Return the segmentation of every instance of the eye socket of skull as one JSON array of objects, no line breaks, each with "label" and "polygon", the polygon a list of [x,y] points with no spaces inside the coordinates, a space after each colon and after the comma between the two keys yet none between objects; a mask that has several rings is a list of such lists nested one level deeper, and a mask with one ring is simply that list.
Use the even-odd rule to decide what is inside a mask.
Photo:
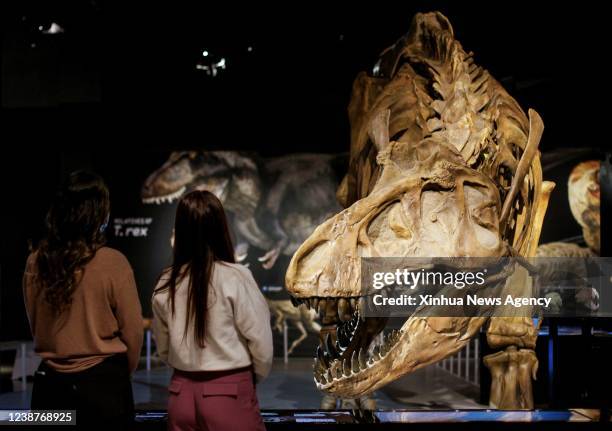
[{"label": "eye socket of skull", "polygon": [[165,181],[171,182],[182,183],[179,185],[182,185],[193,178],[193,173],[189,161],[186,159],[179,159],[173,166],[173,168],[165,171],[164,175],[166,176]]},{"label": "eye socket of skull", "polygon": [[[419,198],[416,192],[408,192],[385,204],[384,208],[374,216],[367,226],[365,240],[360,241],[357,252],[359,256],[375,255],[386,256],[486,256],[499,254],[502,247],[502,241],[499,229],[499,198],[495,186],[479,178],[464,180],[460,176],[453,185],[428,182],[422,187]],[[368,250],[369,246],[373,247],[374,251]]]},{"label": "eye socket of skull", "polygon": [[[404,255],[414,241],[414,227],[411,220],[408,216],[401,200],[394,200],[385,207],[381,212],[376,215],[368,225],[366,230],[368,239],[376,251],[376,255],[387,256],[399,256]],[[362,252],[357,253],[362,256]]]}]

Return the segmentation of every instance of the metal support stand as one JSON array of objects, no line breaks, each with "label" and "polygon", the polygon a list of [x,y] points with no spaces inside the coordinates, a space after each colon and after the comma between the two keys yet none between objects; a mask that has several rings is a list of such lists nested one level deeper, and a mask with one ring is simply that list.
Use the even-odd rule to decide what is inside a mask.
[{"label": "metal support stand", "polygon": [[145,331],[146,343],[146,370],[148,373],[151,369],[151,364],[152,338],[151,331],[152,330],[148,329]]},{"label": "metal support stand", "polygon": [[288,326],[286,320],[284,320],[283,323],[283,339],[284,359],[284,363],[288,365]]},{"label": "metal support stand", "polygon": [[22,391],[26,391],[27,387],[26,364],[26,357],[27,353],[26,350],[27,346],[25,342],[20,343],[20,359],[21,381],[21,385]]},{"label": "metal support stand", "polygon": [[470,382],[470,350],[471,342],[468,342],[465,349],[465,379]]}]

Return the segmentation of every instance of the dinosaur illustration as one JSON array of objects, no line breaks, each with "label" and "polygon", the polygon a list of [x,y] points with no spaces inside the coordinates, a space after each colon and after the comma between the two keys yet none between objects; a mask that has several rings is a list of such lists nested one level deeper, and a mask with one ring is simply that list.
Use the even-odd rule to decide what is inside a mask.
[{"label": "dinosaur illustration", "polygon": [[226,151],[187,151],[173,153],[165,163],[147,178],[142,188],[141,196],[144,203],[154,204],[170,203],[188,191],[198,189],[210,190],[220,198],[231,219],[231,224],[237,239],[236,252],[239,261],[245,261],[250,244],[267,252],[259,260],[264,268],[272,269],[280,253],[291,256],[300,244],[310,235],[316,226],[339,209],[334,195],[338,185],[334,163],[341,163],[343,156],[320,154],[298,154],[266,159],[250,153]]},{"label": "dinosaur illustration", "polygon": [[599,180],[600,164],[600,160],[591,160],[580,163],[573,168],[568,181],[568,197],[572,213],[575,219],[582,228],[584,240],[593,254],[599,255],[600,251],[600,233],[601,229],[600,216],[600,185]]},{"label": "dinosaur illustration", "polygon": [[[553,282],[553,288],[549,288],[546,295],[553,298],[555,307],[552,311],[560,312],[563,307],[582,307],[593,311],[599,309],[599,292],[586,282],[587,270],[585,264],[586,259],[599,255],[600,249],[600,190],[599,177],[600,163],[597,159],[579,163],[571,171],[568,181],[568,198],[572,214],[578,224],[582,227],[583,237],[588,247],[584,247],[572,242],[556,241],[539,245],[536,252],[536,257],[557,257],[565,259],[539,259],[537,263],[540,277],[544,278]],[[555,280],[561,285],[569,273],[576,277],[571,286],[576,289],[564,290],[554,284]]]},{"label": "dinosaur illustration", "polygon": [[[534,351],[537,329],[529,317],[430,317],[426,306],[410,316],[399,331],[392,331],[379,343],[387,318],[366,316],[360,311],[366,302],[361,291],[361,257],[475,257],[534,256],[552,183],[543,182],[538,147],[544,124],[535,110],[525,114],[518,104],[487,71],[477,65],[456,39],[450,22],[439,12],[415,15],[409,32],[381,54],[372,74],[360,73],[355,80],[348,110],[351,129],[350,167],[336,194],[345,209],[321,224],[294,254],[286,274],[286,287],[295,300],[322,312],[322,344],[317,350],[313,375],[318,388],[339,397],[359,398],[408,373],[458,352],[486,323],[488,344],[499,351],[484,358],[493,376],[490,405],[505,409],[533,409],[532,382],[538,363]],[[519,282],[502,285],[506,290],[526,284]]]},{"label": "dinosaur illustration", "polygon": [[599,180],[600,160],[589,160],[577,164],[572,170],[568,179],[568,199],[573,217],[582,229],[584,241],[588,247],[582,247],[576,244],[568,242],[553,242],[540,245],[537,251],[537,257],[579,257],[598,256],[600,252],[600,233],[601,229],[600,216],[600,185]]}]

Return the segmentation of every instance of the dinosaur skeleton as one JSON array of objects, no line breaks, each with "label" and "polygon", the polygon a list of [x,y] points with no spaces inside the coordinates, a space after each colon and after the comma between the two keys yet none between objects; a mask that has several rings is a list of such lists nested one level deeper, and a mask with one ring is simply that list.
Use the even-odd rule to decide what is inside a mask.
[{"label": "dinosaur skeleton", "polygon": [[288,355],[292,354],[295,348],[299,346],[307,337],[309,331],[318,335],[321,327],[317,321],[317,313],[313,310],[301,305],[295,308],[290,300],[276,300],[266,299],[274,320],[273,328],[282,334],[284,324],[292,324],[301,334],[292,342],[287,351]]},{"label": "dinosaur skeleton", "polygon": [[[376,343],[386,324],[386,318],[366,317],[359,310],[365,305],[360,289],[361,257],[463,257],[533,256],[553,183],[543,182],[538,146],[543,129],[541,117],[531,109],[527,117],[518,104],[455,40],[451,24],[441,13],[416,14],[408,34],[382,53],[371,77],[362,72],[355,80],[348,111],[351,125],[351,145],[349,169],[336,194],[345,209],[319,226],[294,254],[286,275],[286,287],[295,300],[321,312],[323,326],[313,374],[318,388],[340,397],[357,398],[419,368],[438,361],[459,351],[488,321],[487,340],[494,349],[505,349],[484,359],[493,376],[491,405],[500,408],[532,408],[531,379],[538,365],[534,350],[537,331],[530,318],[430,317],[416,312],[397,330],[385,335],[382,343]],[[508,289],[525,283],[510,283]]]}]

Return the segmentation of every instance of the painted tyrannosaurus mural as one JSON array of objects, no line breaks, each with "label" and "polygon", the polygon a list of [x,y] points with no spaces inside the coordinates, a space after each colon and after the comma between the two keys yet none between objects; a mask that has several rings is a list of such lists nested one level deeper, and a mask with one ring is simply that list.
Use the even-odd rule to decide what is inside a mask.
[{"label": "painted tyrannosaurus mural", "polygon": [[[349,170],[336,194],[345,209],[319,226],[294,254],[286,274],[286,287],[295,299],[321,312],[325,342],[319,347],[314,367],[315,382],[320,389],[340,397],[359,398],[408,373],[456,353],[486,324],[488,345],[500,351],[484,358],[492,374],[491,405],[498,408],[525,409],[533,407],[531,383],[538,364],[534,351],[537,329],[529,317],[431,317],[427,306],[419,309],[405,321],[401,329],[380,337],[387,318],[366,316],[360,311],[365,303],[361,288],[361,257],[471,257],[534,256],[552,183],[543,182],[538,147],[543,128],[541,117],[530,109],[528,117],[518,104],[487,71],[478,66],[457,40],[449,20],[438,12],[416,15],[408,33],[381,54],[372,74],[360,73],[355,80],[349,108],[351,142]],[[508,289],[525,283],[512,283],[503,288]]]},{"label": "painted tyrannosaurus mural", "polygon": [[340,209],[334,196],[338,183],[335,165],[342,164],[343,156],[320,154],[298,154],[266,159],[261,158],[254,154],[228,151],[186,151],[173,153],[166,162],[146,179],[141,194],[144,203],[155,204],[170,203],[188,191],[198,189],[209,190],[219,197],[231,219],[231,224],[237,240],[236,252],[239,261],[245,260],[250,245],[266,251],[259,259],[264,268],[271,270],[280,254],[292,255],[305,238],[309,236],[317,225]]}]

